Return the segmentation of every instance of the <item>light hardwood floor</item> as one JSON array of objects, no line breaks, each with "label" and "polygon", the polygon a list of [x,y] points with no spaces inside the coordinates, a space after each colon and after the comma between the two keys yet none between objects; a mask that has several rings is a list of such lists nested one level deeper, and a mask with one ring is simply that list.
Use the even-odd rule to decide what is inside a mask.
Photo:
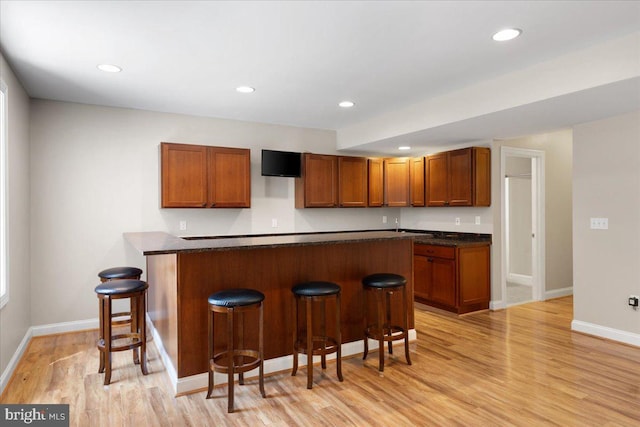
[{"label": "light hardwood floor", "polygon": [[417,342],[411,345],[413,366],[405,364],[401,345],[395,345],[393,359],[387,361],[384,374],[379,376],[375,352],[364,362],[358,357],[343,359],[344,383],[337,382],[334,361],[322,375],[319,367],[314,370],[314,388],[306,390],[306,367],[301,367],[296,378],[285,372],[265,378],[266,400],[260,397],[256,379],[246,380],[244,386],[236,386],[236,413],[226,414],[226,387],[215,389],[213,400],[205,400],[206,391],[178,397],[173,397],[155,346],[149,345],[149,376],[143,376],[137,366],[132,365],[130,352],[115,354],[112,383],[108,388],[102,385],[103,375],[97,373],[98,353],[95,347],[96,331],[34,338],[0,400],[1,403],[69,403],[72,426],[316,426],[403,426],[407,425],[468,426],[637,426],[640,422],[640,348],[570,332],[573,299],[568,297],[550,301],[527,304],[495,312],[482,312],[459,317],[416,309]]}]

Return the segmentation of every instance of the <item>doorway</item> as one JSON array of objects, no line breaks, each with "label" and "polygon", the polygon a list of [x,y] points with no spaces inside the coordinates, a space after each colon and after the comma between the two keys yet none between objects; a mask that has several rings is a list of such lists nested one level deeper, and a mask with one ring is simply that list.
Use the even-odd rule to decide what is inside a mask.
[{"label": "doorway", "polygon": [[506,147],[502,147],[501,156],[502,222],[502,263],[503,267],[502,282],[503,301],[507,307],[532,301],[538,301],[542,299],[545,287],[544,268],[544,151]]}]

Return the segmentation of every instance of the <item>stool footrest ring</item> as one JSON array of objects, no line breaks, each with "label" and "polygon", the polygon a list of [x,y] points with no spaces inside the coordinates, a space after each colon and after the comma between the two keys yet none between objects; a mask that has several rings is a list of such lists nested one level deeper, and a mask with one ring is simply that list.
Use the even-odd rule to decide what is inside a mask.
[{"label": "stool footrest ring", "polygon": [[[394,341],[404,339],[407,335],[407,331],[403,328],[399,326],[394,325],[388,326],[385,325],[382,330],[384,341]],[[380,336],[380,329],[374,326],[370,326],[364,330],[366,338],[375,340],[379,340]]]},{"label": "stool footrest ring", "polygon": [[[329,354],[336,353],[338,349],[338,343],[334,338],[330,337],[325,337],[313,336],[312,353],[313,356],[320,356]],[[306,339],[299,339],[295,344],[294,348],[298,353],[307,354],[307,344]]]},{"label": "stool footrest ring", "polygon": [[[260,367],[261,360],[259,351],[253,350],[234,350],[233,355],[234,360],[233,363],[233,369],[234,373],[243,373]],[[225,351],[214,355],[213,359],[209,359],[209,365],[215,372],[224,373],[228,373],[229,369],[228,364],[218,363],[222,360],[227,360],[229,352]],[[236,358],[241,357],[253,359],[249,361],[243,361],[243,363],[236,363]]]}]

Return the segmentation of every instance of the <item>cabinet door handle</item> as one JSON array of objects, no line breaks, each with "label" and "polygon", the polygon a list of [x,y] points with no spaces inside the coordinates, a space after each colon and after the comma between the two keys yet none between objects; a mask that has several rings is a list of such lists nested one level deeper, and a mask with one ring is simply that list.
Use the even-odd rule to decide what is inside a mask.
[{"label": "cabinet door handle", "polygon": [[210,208],[211,208],[215,207],[215,203],[211,203]]},{"label": "cabinet door handle", "polygon": [[433,262],[433,258],[428,258],[428,262]]},{"label": "cabinet door handle", "polygon": [[206,207],[207,205],[206,201],[205,203],[202,204],[202,207]]}]

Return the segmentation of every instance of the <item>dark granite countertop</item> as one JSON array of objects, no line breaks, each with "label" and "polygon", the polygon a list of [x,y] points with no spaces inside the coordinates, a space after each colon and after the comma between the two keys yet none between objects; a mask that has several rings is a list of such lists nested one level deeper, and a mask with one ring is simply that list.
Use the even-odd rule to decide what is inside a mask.
[{"label": "dark granite countertop", "polygon": [[346,243],[400,239],[410,239],[416,236],[414,233],[389,231],[379,230],[381,231],[365,231],[305,233],[269,235],[192,237],[182,238],[163,232],[140,232],[124,233],[124,237],[130,244],[144,255],[151,255],[184,252],[196,252],[222,250],[251,249],[266,247],[295,246]]},{"label": "dark granite countertop", "polygon": [[492,244],[492,235],[488,234],[454,232],[444,231],[414,230],[408,229],[407,230],[403,230],[415,236],[414,238],[414,242],[420,244],[425,244],[442,246],[465,247]]}]

